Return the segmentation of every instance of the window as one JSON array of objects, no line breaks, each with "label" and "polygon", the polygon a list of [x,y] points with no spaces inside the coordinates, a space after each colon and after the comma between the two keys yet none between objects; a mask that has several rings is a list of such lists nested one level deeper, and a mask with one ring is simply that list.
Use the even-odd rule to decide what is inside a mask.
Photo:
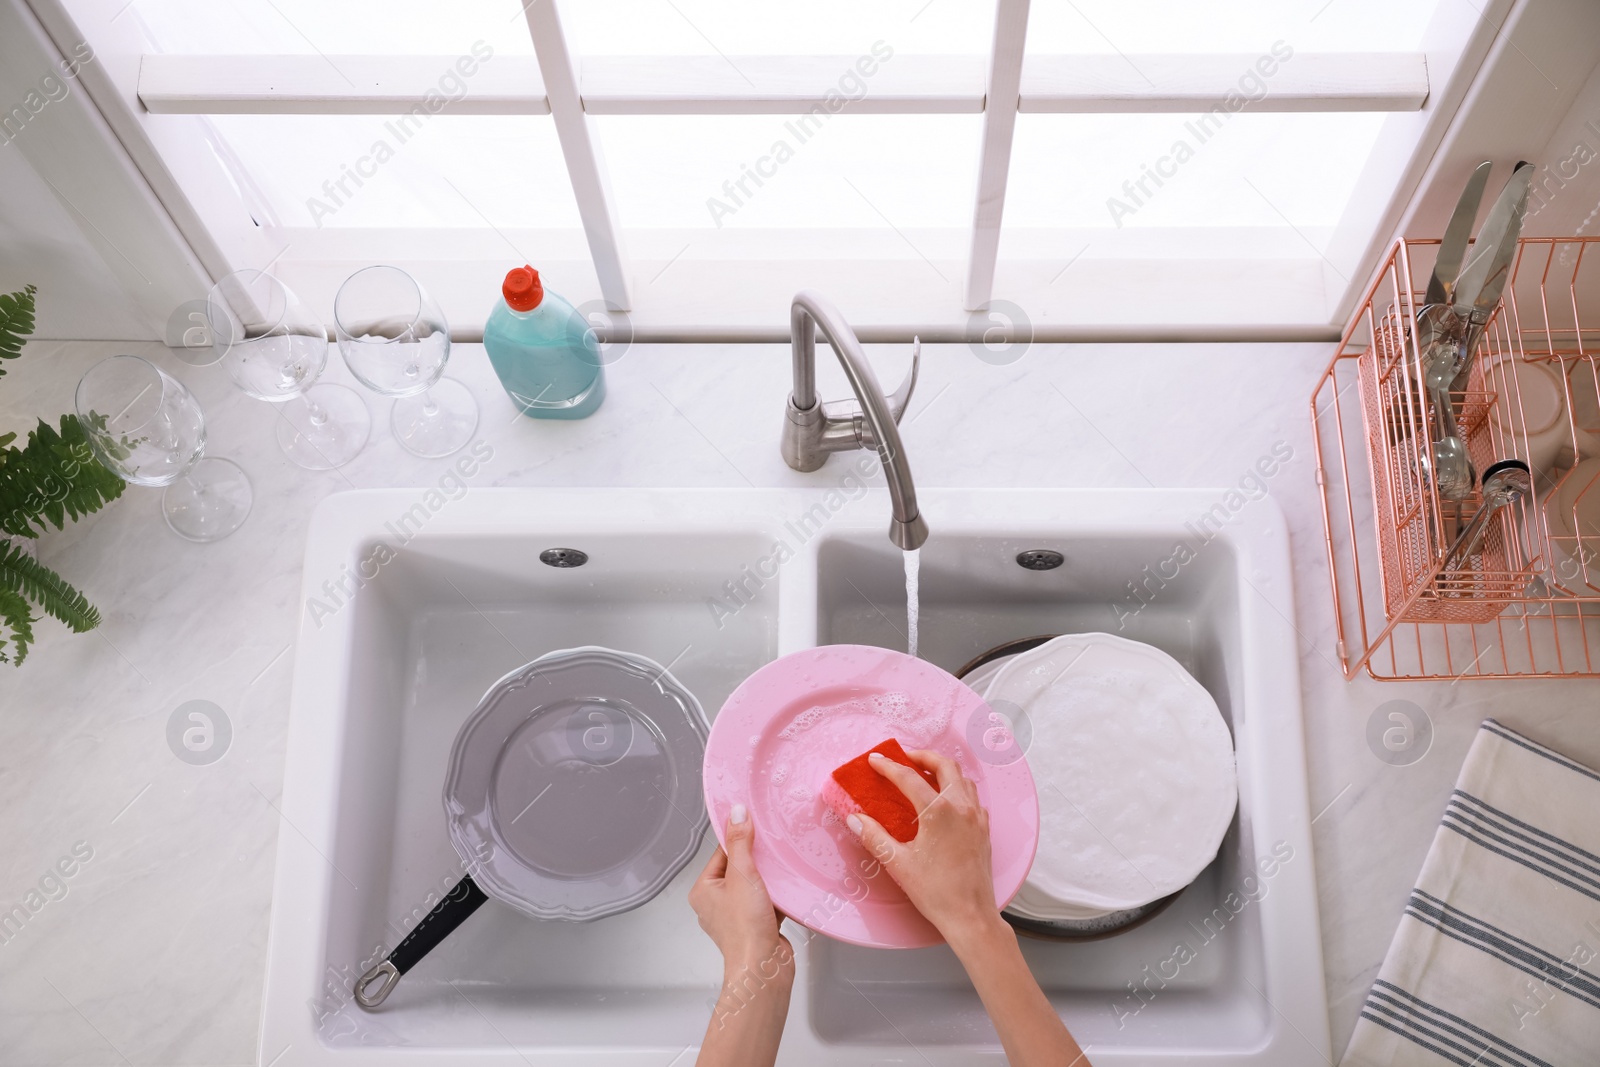
[{"label": "window", "polygon": [[[1438,91],[1484,35],[1478,13],[1432,0],[1354,0],[1286,5],[1276,0],[1032,0],[818,0],[801,8],[768,0],[455,0],[134,0],[126,17],[144,39],[135,93],[169,142],[179,122],[210,150],[167,164],[231,267],[268,258],[316,304],[331,304],[329,281],[360,262],[401,261],[418,272],[462,328],[482,325],[505,269],[529,260],[569,298],[625,308],[640,330],[785,329],[788,296],[803,286],[827,291],[855,322],[962,331],[980,309],[1006,303],[1040,331],[1236,325],[1307,336],[1342,320],[1418,151],[1430,151],[1446,122]],[[91,40],[113,27],[84,0],[63,0]],[[200,194],[206,170],[235,200]]]}]

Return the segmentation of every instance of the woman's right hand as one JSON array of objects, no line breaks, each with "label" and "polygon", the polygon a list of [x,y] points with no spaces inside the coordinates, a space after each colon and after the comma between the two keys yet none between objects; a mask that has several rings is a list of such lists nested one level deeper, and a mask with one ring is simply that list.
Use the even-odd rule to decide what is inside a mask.
[{"label": "woman's right hand", "polygon": [[979,802],[976,784],[964,777],[953,761],[926,749],[906,753],[913,762],[933,773],[939,788],[936,793],[916,771],[876,754],[868,761],[878,773],[896,785],[918,810],[918,832],[910,842],[899,843],[871,818],[857,812],[845,820],[925,918],[932,922],[960,959],[999,1035],[1008,1063],[1021,1067],[1089,1067],[1088,1061],[1033,976],[1014,933],[999,913],[993,890],[988,817]]},{"label": "woman's right hand", "polygon": [[845,820],[877,861],[886,869],[921,914],[951,943],[990,930],[1001,921],[993,889],[988,814],[979,802],[976,784],[964,776],[953,761],[931,750],[908,751],[910,760],[933,773],[940,789],[936,793],[916,771],[876,753],[868,759],[872,768],[899,788],[918,812],[918,833],[910,842],[898,842],[876,821],[860,812]]}]

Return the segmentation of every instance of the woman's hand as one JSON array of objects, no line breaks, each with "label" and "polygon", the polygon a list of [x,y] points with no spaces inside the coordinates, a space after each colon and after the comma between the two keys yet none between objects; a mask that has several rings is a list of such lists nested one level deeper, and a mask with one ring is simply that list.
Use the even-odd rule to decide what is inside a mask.
[{"label": "woman's hand", "polygon": [[994,895],[987,811],[979,804],[976,784],[964,776],[953,761],[928,749],[907,752],[912,761],[934,774],[940,789],[936,793],[916,771],[874,752],[868,762],[878,773],[897,786],[918,811],[918,834],[909,842],[899,843],[871,818],[858,812],[845,820],[874,857],[885,867],[919,912],[952,944],[970,934],[991,930],[1000,919]]},{"label": "woman's hand", "polygon": [[752,853],[754,831],[744,805],[734,805],[725,832],[726,850],[718,848],[690,892],[689,899],[702,927],[722,952],[725,966],[723,984],[697,1060],[698,1067],[770,1067],[775,1061],[787,1013],[795,968],[795,956],[791,943],[778,931],[782,916],[775,908],[755,866]]},{"label": "woman's hand", "polygon": [[1017,1067],[1089,1067],[1088,1060],[1033,977],[1012,930],[999,913],[994,895],[987,813],[979,804],[976,784],[963,776],[954,762],[932,751],[908,751],[910,760],[933,773],[940,788],[936,793],[916,771],[875,753],[868,761],[879,774],[895,784],[919,812],[918,834],[909,842],[899,843],[874,820],[859,813],[848,817],[846,822],[896,881],[919,912],[933,923],[960,959],[994,1024],[1009,1063]]},{"label": "woman's hand", "polygon": [[775,908],[756,869],[752,853],[754,829],[744,805],[734,805],[725,831],[726,849],[717,849],[691,890],[688,898],[701,926],[721,950],[728,971],[745,968],[769,980],[782,972],[793,972],[794,954],[789,941],[778,931],[782,915]]}]

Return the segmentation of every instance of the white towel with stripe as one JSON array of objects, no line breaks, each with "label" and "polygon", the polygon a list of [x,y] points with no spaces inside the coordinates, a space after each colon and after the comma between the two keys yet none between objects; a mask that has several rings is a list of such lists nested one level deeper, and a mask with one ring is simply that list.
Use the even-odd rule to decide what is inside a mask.
[{"label": "white towel with stripe", "polygon": [[1488,718],[1474,740],[1396,934],[1358,1020],[1340,1067],[1600,1067],[1600,774]]}]

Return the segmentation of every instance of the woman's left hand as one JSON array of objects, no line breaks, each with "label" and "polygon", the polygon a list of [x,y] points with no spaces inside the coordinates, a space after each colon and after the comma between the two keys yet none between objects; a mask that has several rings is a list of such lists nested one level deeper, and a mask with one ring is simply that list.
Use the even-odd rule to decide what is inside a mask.
[{"label": "woman's left hand", "polygon": [[754,830],[744,805],[734,805],[725,832],[726,850],[719,847],[690,891],[689,899],[702,927],[722,952],[725,966],[723,984],[697,1060],[697,1067],[772,1067],[776,1059],[786,1018],[795,974],[795,955],[791,943],[778,931],[782,915],[775,908],[755,866],[752,851]]},{"label": "woman's left hand", "polygon": [[744,805],[734,805],[725,833],[726,849],[718,848],[690,891],[689,899],[701,926],[721,950],[727,971],[750,970],[769,980],[794,971],[793,945],[778,930],[783,915],[776,910],[755,866],[752,853],[754,829]]}]

